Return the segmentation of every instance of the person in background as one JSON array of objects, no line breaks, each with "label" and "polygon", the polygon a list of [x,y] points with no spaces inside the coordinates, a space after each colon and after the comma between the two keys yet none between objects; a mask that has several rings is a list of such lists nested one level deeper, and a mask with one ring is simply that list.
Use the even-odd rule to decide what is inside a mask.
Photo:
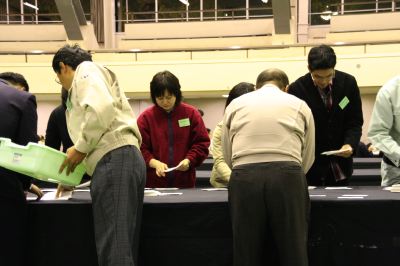
[{"label": "person in background", "polygon": [[[315,162],[307,175],[308,184],[315,186],[338,186],[347,185],[352,174],[353,170],[353,163],[352,156],[356,151],[361,136],[363,121],[362,107],[359,89],[355,78],[349,74],[340,71],[335,69],[336,63],[336,56],[334,50],[330,47],[326,45],[320,45],[311,49],[308,55],[308,67],[309,73],[299,78],[289,86],[289,93],[294,95],[306,102],[312,111],[315,122],[316,134]],[[332,150],[339,150],[338,154],[327,156],[320,153]]]},{"label": "person in background", "polygon": [[[65,88],[61,88],[61,104],[54,109],[51,113],[47,124],[45,141],[44,144],[54,149],[59,150],[62,148],[62,152],[66,153],[69,148],[73,146],[73,143],[70,137],[68,132],[65,113],[67,109],[66,104],[68,96],[68,92]],[[82,178],[81,182],[85,182],[90,180],[90,176],[86,173]]]},{"label": "person in background", "polygon": [[[211,143],[210,148],[214,161],[210,179],[210,182],[213,187],[227,187],[231,173],[231,168],[227,164],[224,159],[222,152],[221,136],[222,132],[222,120],[217,125],[214,130],[213,137]],[[249,83],[245,82],[241,82],[233,87],[230,91],[225,106],[225,110],[232,100],[233,100],[240,96],[249,92],[254,91],[256,85]]]},{"label": "person in background", "polygon": [[[27,81],[24,76],[18,73],[12,72],[2,72],[4,73],[0,73],[0,78],[10,86],[18,90],[22,91],[29,92],[29,85]],[[44,195],[40,188],[35,184],[33,183],[34,181],[29,177],[27,176],[23,179],[28,180],[29,180],[30,184],[24,188],[26,192],[27,191],[30,192],[36,195],[38,200]],[[40,137],[39,134],[35,140],[31,140],[30,142],[34,142],[36,143],[40,141]],[[35,99],[35,105],[36,103],[36,97]]]},{"label": "person in background", "polygon": [[24,76],[18,73],[12,72],[2,72],[4,73],[0,73],[0,79],[1,79],[5,80],[8,84],[9,85],[19,90],[29,92],[29,85]]},{"label": "person in background", "polygon": [[[0,180],[1,184],[0,197],[0,233],[2,244],[0,250],[1,265],[16,266],[21,266],[30,264],[25,259],[26,250],[24,245],[28,242],[26,229],[28,224],[27,215],[27,204],[24,190],[27,190],[31,184],[29,177],[17,173],[0,167]],[[5,138],[9,138],[14,143],[21,145],[25,145],[31,142],[37,142],[37,106],[35,96],[25,91],[17,90],[13,87],[8,85],[7,81],[0,78],[0,137]]]},{"label": "person in background", "polygon": [[61,104],[54,109],[51,113],[47,124],[45,141],[45,145],[53,148],[59,151],[62,146],[62,152],[66,153],[67,149],[74,145],[69,135],[66,122],[66,118],[65,113],[67,108],[66,104],[68,96],[68,91],[62,87],[61,92]]},{"label": "person in background", "polygon": [[381,175],[382,179],[381,184],[383,186],[389,186],[400,183],[400,103],[400,99],[399,95],[400,89],[400,76],[396,76],[383,85],[377,95],[370,122],[368,133],[368,137],[374,147],[383,153],[383,159],[381,165]]},{"label": "person in background", "polygon": [[[53,58],[52,66],[62,87],[68,91],[66,118],[68,130],[74,145],[67,150],[67,157],[59,169],[61,173],[65,168],[67,174],[74,171],[76,166],[85,160],[87,172],[93,177],[90,189],[92,205],[95,239],[99,266],[130,266],[137,265],[137,260],[145,179],[145,165],[139,149],[141,138],[133,112],[124,92],[119,86],[116,75],[108,69],[92,62],[91,54],[76,45],[72,46],[66,45],[58,50]],[[63,190],[59,187],[58,194]]]},{"label": "person in background", "polygon": [[[259,266],[263,265],[300,266],[308,266],[307,245],[308,219],[309,215],[310,201],[305,174],[311,167],[314,157],[314,124],[311,111],[305,102],[292,95],[287,94],[288,78],[284,72],[278,69],[267,69],[258,75],[256,85],[256,90],[243,95],[232,101],[226,109],[224,113],[222,139],[223,155],[227,164],[233,169],[228,186],[228,199],[231,215],[233,234],[233,266]],[[277,254],[277,262],[273,255]]]},{"label": "person in background", "polygon": [[[195,186],[195,168],[201,164],[208,155],[208,150],[210,141],[202,118],[198,110],[194,107],[182,102],[181,86],[177,77],[169,71],[163,71],[156,74],[153,78],[150,84],[150,90],[151,98],[154,104],[142,112],[138,118],[138,125],[143,138],[141,149],[143,155],[147,166],[147,187],[167,187],[190,188]],[[166,172],[167,168],[178,167],[173,171]]]}]

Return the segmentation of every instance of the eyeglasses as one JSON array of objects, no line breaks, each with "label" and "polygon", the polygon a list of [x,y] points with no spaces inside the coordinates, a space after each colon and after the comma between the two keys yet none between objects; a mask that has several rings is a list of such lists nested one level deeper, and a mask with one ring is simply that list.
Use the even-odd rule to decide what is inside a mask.
[{"label": "eyeglasses", "polygon": [[321,76],[314,73],[311,73],[311,75],[314,81],[315,80],[320,80],[318,81],[326,80],[330,81],[334,79],[335,75],[335,74],[334,70],[332,73],[326,76]]},{"label": "eyeglasses", "polygon": [[60,85],[62,85],[59,79],[57,78],[55,78],[55,82]]}]

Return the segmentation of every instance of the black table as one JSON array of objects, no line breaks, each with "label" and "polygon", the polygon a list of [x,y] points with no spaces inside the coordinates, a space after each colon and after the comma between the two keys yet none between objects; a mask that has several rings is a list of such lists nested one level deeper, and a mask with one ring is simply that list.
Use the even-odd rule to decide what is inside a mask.
[{"label": "black table", "polygon": [[[361,187],[348,190],[328,190],[320,188],[310,190],[311,200],[311,214],[309,248],[310,265],[363,265],[397,265],[400,258],[400,194],[383,191],[381,187]],[[203,191],[199,189],[178,190],[184,195],[172,196],[145,197],[141,238],[140,265],[157,265],[226,266],[231,265],[232,250],[231,245],[231,230],[226,191]],[[96,265],[90,198],[88,192],[77,192],[70,201],[60,202],[33,202],[29,203],[30,221],[30,257],[31,265],[61,265]],[[337,198],[345,194],[366,195],[362,199],[354,198]]]}]

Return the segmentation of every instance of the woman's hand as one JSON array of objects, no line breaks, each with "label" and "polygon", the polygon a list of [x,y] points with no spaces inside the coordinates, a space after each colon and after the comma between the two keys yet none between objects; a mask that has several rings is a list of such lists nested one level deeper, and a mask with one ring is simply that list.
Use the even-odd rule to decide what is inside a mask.
[{"label": "woman's hand", "polygon": [[157,176],[160,177],[160,176],[165,177],[165,173],[164,171],[168,169],[168,165],[162,162],[155,159],[151,159],[149,163],[149,165],[150,167],[155,169]]}]

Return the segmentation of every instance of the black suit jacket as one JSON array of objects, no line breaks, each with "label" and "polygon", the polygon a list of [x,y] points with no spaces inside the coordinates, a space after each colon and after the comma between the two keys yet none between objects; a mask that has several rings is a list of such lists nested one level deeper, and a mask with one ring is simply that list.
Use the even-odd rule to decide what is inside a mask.
[{"label": "black suit jacket", "polygon": [[[37,142],[37,108],[35,96],[27,92],[18,90],[12,87],[8,86],[4,80],[0,79],[0,137],[10,138],[13,142],[21,145],[25,145],[29,142]],[[0,198],[3,197],[11,198],[19,200],[25,199],[23,190],[29,188],[31,179],[28,177],[0,167],[0,180],[2,188],[0,191]]]},{"label": "black suit jacket", "polygon": [[[318,89],[314,84],[310,73],[301,77],[289,86],[289,93],[294,95],[306,102],[312,111],[315,123],[316,148],[315,151],[315,162],[307,174],[307,178],[310,185],[319,184],[320,179],[326,176],[329,169],[329,160],[334,159],[338,162],[343,172],[347,178],[351,177],[353,171],[352,164],[352,158],[345,158],[334,156],[324,156],[320,154],[325,151],[340,149],[344,144],[351,144],[354,154],[357,149],[362,131],[363,120],[362,107],[359,88],[354,77],[346,73],[336,70],[332,85],[332,109],[329,113],[322,100]],[[339,105],[346,97],[350,102],[342,109]]]}]

